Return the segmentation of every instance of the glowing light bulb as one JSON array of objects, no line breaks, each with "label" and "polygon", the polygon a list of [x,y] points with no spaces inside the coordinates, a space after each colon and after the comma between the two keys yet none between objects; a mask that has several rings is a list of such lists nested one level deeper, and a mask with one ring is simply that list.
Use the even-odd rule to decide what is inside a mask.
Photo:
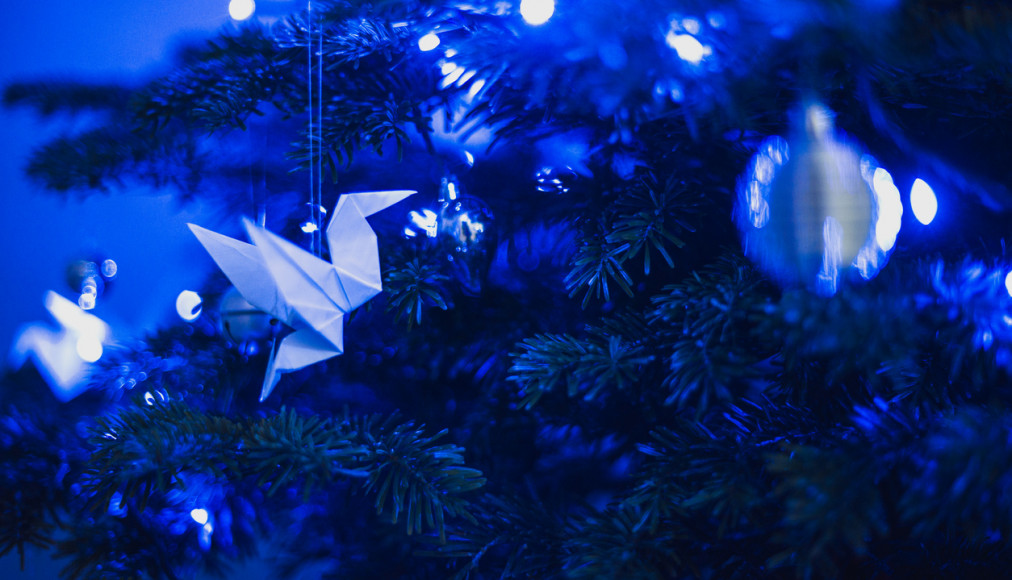
[{"label": "glowing light bulb", "polygon": [[421,51],[430,51],[439,46],[440,42],[439,36],[433,32],[431,32],[421,37],[418,41],[418,46]]},{"label": "glowing light bulb", "polygon": [[1005,283],[1006,289],[1010,296],[1012,296],[1012,271],[1010,271],[1007,275],[1005,279]]},{"label": "glowing light bulb", "polygon": [[930,224],[936,215],[938,207],[937,203],[937,199],[932,189],[927,183],[920,179],[916,179],[912,187],[910,195],[910,201],[913,212],[918,221],[924,225]]},{"label": "glowing light bulb", "polygon": [[874,192],[878,201],[878,218],[875,228],[876,241],[882,250],[888,252],[895,244],[897,236],[901,228],[903,208],[899,193],[889,172],[882,168],[878,168],[874,171],[872,180]]},{"label": "glowing light bulb", "polygon": [[666,37],[666,41],[669,47],[675,50],[679,57],[683,60],[692,64],[697,64],[703,60],[712,50],[705,46],[700,41],[690,34],[679,34],[671,30]]},{"label": "glowing light bulb", "polygon": [[95,362],[101,358],[103,351],[102,342],[94,337],[88,336],[83,336],[78,338],[76,345],[76,351],[79,357],[84,361],[90,363]]},{"label": "glowing light bulb", "polygon": [[176,306],[177,314],[184,320],[189,322],[195,320],[200,316],[202,309],[202,298],[195,291],[185,290],[178,295],[176,302]]},{"label": "glowing light bulb", "polygon": [[551,18],[555,10],[555,0],[522,0],[520,6],[520,14],[527,23],[535,26],[543,24]]},{"label": "glowing light bulb", "polygon": [[200,508],[196,508],[190,511],[191,518],[197,523],[202,526],[208,523],[209,516],[207,510]]},{"label": "glowing light bulb", "polygon": [[253,13],[255,9],[255,4],[253,0],[231,0],[228,6],[228,10],[231,18],[238,21],[242,21],[248,19]]}]

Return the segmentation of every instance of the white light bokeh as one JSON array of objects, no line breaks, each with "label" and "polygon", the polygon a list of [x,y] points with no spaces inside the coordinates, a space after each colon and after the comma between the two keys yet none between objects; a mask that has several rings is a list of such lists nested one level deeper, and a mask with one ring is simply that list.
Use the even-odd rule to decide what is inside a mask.
[{"label": "white light bokeh", "polygon": [[196,508],[190,511],[191,518],[197,523],[201,525],[207,524],[209,516],[207,510],[200,508]]},{"label": "white light bokeh", "polygon": [[1005,286],[1007,291],[1010,296],[1012,296],[1012,270],[1006,275],[1005,282]]},{"label": "white light bokeh", "polygon": [[675,50],[678,55],[682,60],[692,64],[699,64],[712,50],[708,47],[703,45],[700,41],[690,34],[679,34],[674,31],[670,31],[666,36],[666,41],[669,47]]},{"label": "white light bokeh", "polygon": [[184,290],[178,296],[176,302],[176,310],[178,315],[185,321],[192,321],[197,319],[200,315],[202,311],[202,298],[198,293],[188,290]]},{"label": "white light bokeh", "polygon": [[553,16],[555,9],[555,0],[522,0],[520,6],[520,11],[521,15],[526,22],[531,25],[540,25],[545,23]]},{"label": "white light bokeh", "polygon": [[901,227],[903,209],[900,194],[889,172],[880,167],[875,170],[873,176],[873,189],[878,201],[878,217],[875,228],[876,241],[881,249],[886,252],[890,251],[894,246]]},{"label": "white light bokeh", "polygon": [[103,346],[101,341],[92,336],[79,336],[76,342],[76,351],[78,355],[84,362],[91,363],[98,361],[101,357],[103,353]]},{"label": "white light bokeh", "polygon": [[929,225],[936,216],[938,207],[936,196],[932,189],[927,183],[920,179],[916,179],[913,184],[910,195],[910,201],[912,210],[917,220],[924,225]]},{"label": "white light bokeh", "polygon": [[440,38],[436,33],[431,32],[418,39],[418,45],[420,50],[426,52],[433,50],[440,45]]},{"label": "white light bokeh", "polygon": [[242,21],[250,18],[255,10],[255,4],[253,0],[231,0],[228,6],[229,15],[233,20]]}]

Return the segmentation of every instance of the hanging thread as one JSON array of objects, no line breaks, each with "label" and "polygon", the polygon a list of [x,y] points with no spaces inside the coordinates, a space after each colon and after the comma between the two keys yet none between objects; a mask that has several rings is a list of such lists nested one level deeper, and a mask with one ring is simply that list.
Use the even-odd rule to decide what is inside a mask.
[{"label": "hanging thread", "polygon": [[[311,0],[307,7],[307,72],[309,88],[309,158],[310,202],[311,210],[310,221],[315,226],[310,233],[310,250],[318,257],[322,257],[322,158],[323,74],[323,28],[321,20],[317,40],[314,45],[314,19]],[[316,61],[314,70],[314,55]]]}]

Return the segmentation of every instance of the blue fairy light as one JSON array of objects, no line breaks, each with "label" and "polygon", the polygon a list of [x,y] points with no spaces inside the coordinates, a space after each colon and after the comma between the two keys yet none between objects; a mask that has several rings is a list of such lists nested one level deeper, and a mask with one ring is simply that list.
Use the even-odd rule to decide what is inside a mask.
[{"label": "blue fairy light", "polygon": [[1005,285],[1007,293],[1012,297],[1012,271],[1009,271],[1005,278]]},{"label": "blue fairy light", "polygon": [[520,4],[520,12],[522,17],[528,24],[537,26],[545,23],[553,16],[555,9],[555,0],[522,0]]},{"label": "blue fairy light", "polygon": [[439,46],[440,42],[439,36],[435,32],[431,32],[421,37],[418,41],[418,46],[421,51],[426,52],[433,50]]},{"label": "blue fairy light", "polygon": [[916,179],[913,184],[910,195],[910,202],[914,215],[919,222],[924,225],[929,225],[933,220],[936,215],[938,207],[936,196],[931,187],[924,181],[920,179]]}]

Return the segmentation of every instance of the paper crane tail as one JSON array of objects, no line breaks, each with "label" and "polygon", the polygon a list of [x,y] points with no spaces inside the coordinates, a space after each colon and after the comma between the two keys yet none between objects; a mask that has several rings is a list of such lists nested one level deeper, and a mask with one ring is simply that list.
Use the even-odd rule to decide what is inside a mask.
[{"label": "paper crane tail", "polygon": [[329,337],[325,337],[313,329],[307,328],[295,332],[282,339],[272,351],[260,397],[260,402],[265,401],[279,381],[281,374],[300,369],[333,357],[343,353],[343,316],[331,323],[328,331]]}]

